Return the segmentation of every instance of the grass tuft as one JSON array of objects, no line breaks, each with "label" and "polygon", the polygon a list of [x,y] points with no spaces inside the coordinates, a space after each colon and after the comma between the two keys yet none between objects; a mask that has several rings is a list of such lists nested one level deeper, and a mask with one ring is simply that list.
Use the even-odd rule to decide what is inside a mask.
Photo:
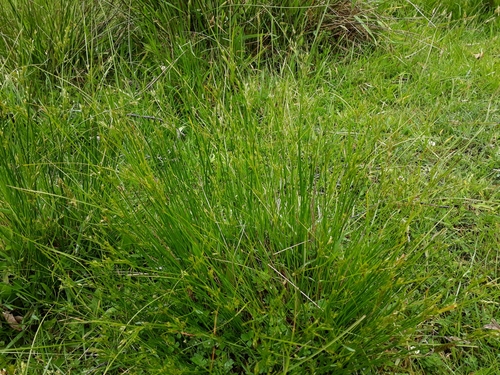
[{"label": "grass tuft", "polygon": [[7,374],[56,373],[80,374],[251,373],[329,374],[424,373],[497,373],[499,368],[498,343],[500,192],[498,128],[498,23],[480,24],[480,17],[457,20],[432,11],[431,2],[351,2],[271,3],[115,1],[78,4],[0,0],[1,39],[0,124],[0,365]]}]

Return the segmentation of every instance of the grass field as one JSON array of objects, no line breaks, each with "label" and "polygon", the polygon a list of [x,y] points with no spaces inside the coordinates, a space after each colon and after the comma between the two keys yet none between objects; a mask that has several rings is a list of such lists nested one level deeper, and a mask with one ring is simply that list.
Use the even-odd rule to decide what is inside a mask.
[{"label": "grass field", "polygon": [[495,2],[465,1],[368,1],[355,6],[348,2],[218,2],[106,1],[0,0],[0,310],[0,375],[9,374],[500,374],[500,10]]}]

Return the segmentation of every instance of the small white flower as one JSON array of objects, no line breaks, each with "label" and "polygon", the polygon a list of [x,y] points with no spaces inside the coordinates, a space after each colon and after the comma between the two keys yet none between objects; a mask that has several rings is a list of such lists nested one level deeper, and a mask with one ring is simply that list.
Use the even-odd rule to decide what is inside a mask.
[{"label": "small white flower", "polygon": [[414,346],[410,346],[410,351],[414,351],[414,354],[418,354],[416,355],[420,354],[420,350],[414,350],[417,348]]}]

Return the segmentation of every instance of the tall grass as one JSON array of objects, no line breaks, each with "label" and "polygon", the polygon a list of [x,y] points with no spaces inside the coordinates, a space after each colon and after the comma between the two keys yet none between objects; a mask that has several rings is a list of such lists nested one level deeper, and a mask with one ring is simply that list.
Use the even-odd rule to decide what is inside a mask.
[{"label": "tall grass", "polygon": [[42,72],[42,79],[65,79],[80,85],[84,83],[93,84],[100,79],[120,79],[123,75],[144,77],[152,63],[156,67],[173,63],[189,50],[206,63],[220,61],[228,67],[233,81],[235,72],[247,66],[258,67],[261,62],[273,60],[278,63],[302,51],[321,49],[327,52],[338,46],[351,46],[374,39],[375,25],[375,14],[368,7],[348,1],[310,2],[304,4],[295,0],[284,2],[263,2],[255,1],[240,3],[216,1],[184,1],[172,2],[143,0],[125,1],[94,1],[81,3],[76,1],[18,0],[6,0],[0,18],[5,27],[0,43],[0,49],[6,57],[5,62],[11,69],[21,66],[28,68],[37,76]]},{"label": "tall grass", "polygon": [[[161,126],[149,120],[120,117],[120,121],[99,115],[112,123],[84,119],[81,111],[64,121],[59,109],[45,107],[37,119],[18,116],[3,125],[3,136],[11,141],[2,150],[2,195],[6,245],[5,271],[13,277],[4,294],[3,305],[31,310],[32,316],[51,315],[48,303],[58,310],[68,310],[69,317],[87,322],[85,345],[94,348],[111,369],[115,359],[123,366],[139,341],[152,346],[159,357],[172,356],[174,369],[193,366],[206,369],[224,366],[236,372],[304,370],[350,372],[376,364],[381,353],[405,343],[408,333],[427,311],[421,303],[408,303],[401,291],[416,288],[401,275],[420,255],[423,250],[406,242],[405,228],[385,208],[367,206],[365,200],[371,189],[366,168],[371,161],[374,143],[363,136],[342,132],[329,134],[317,120],[317,103],[301,94],[305,89],[290,76],[216,100],[212,109],[202,108],[187,122],[181,117]],[[126,329],[116,337],[124,344],[115,352],[98,337],[111,334],[100,319],[104,316]],[[178,136],[175,130],[184,127],[185,136]],[[278,106],[263,104],[271,97]],[[157,334],[168,342],[158,343]]]},{"label": "tall grass", "polygon": [[[0,363],[11,372],[114,373],[373,373],[394,368],[412,368],[413,359],[428,347],[426,332],[434,317],[458,309],[457,301],[444,290],[438,260],[454,237],[445,228],[462,228],[450,218],[457,212],[449,189],[465,195],[472,189],[462,184],[463,156],[479,147],[480,131],[462,138],[451,129],[434,132],[422,109],[405,103],[411,92],[436,92],[424,79],[410,79],[419,76],[418,64],[405,65],[399,55],[389,62],[383,51],[359,56],[359,47],[350,46],[351,57],[335,60],[325,52],[341,51],[351,31],[364,41],[376,32],[369,28],[371,13],[359,13],[358,5],[345,2],[278,3],[160,2],[149,1],[76,3],[32,2],[8,0],[0,15],[9,25],[2,29],[3,50],[0,119],[0,252],[2,280],[0,298],[2,313],[23,316],[22,328],[2,323]],[[498,192],[485,190],[489,194],[479,211],[492,206]],[[428,145],[449,130],[440,152]],[[491,120],[497,115],[489,108],[485,118]],[[483,220],[497,223],[494,213]],[[473,153],[472,160],[483,158],[483,153]],[[496,181],[489,175],[478,183]],[[412,126],[418,118],[426,125]]]}]

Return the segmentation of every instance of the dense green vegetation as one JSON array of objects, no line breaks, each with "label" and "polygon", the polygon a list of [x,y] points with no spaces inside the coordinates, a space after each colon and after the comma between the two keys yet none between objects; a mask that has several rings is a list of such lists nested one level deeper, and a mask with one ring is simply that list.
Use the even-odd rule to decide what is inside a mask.
[{"label": "dense green vegetation", "polygon": [[498,3],[486,1],[376,1],[174,1],[147,0],[107,1],[0,0],[0,309],[0,374],[173,374],[180,373],[243,374],[495,374],[500,372],[500,48]]}]

